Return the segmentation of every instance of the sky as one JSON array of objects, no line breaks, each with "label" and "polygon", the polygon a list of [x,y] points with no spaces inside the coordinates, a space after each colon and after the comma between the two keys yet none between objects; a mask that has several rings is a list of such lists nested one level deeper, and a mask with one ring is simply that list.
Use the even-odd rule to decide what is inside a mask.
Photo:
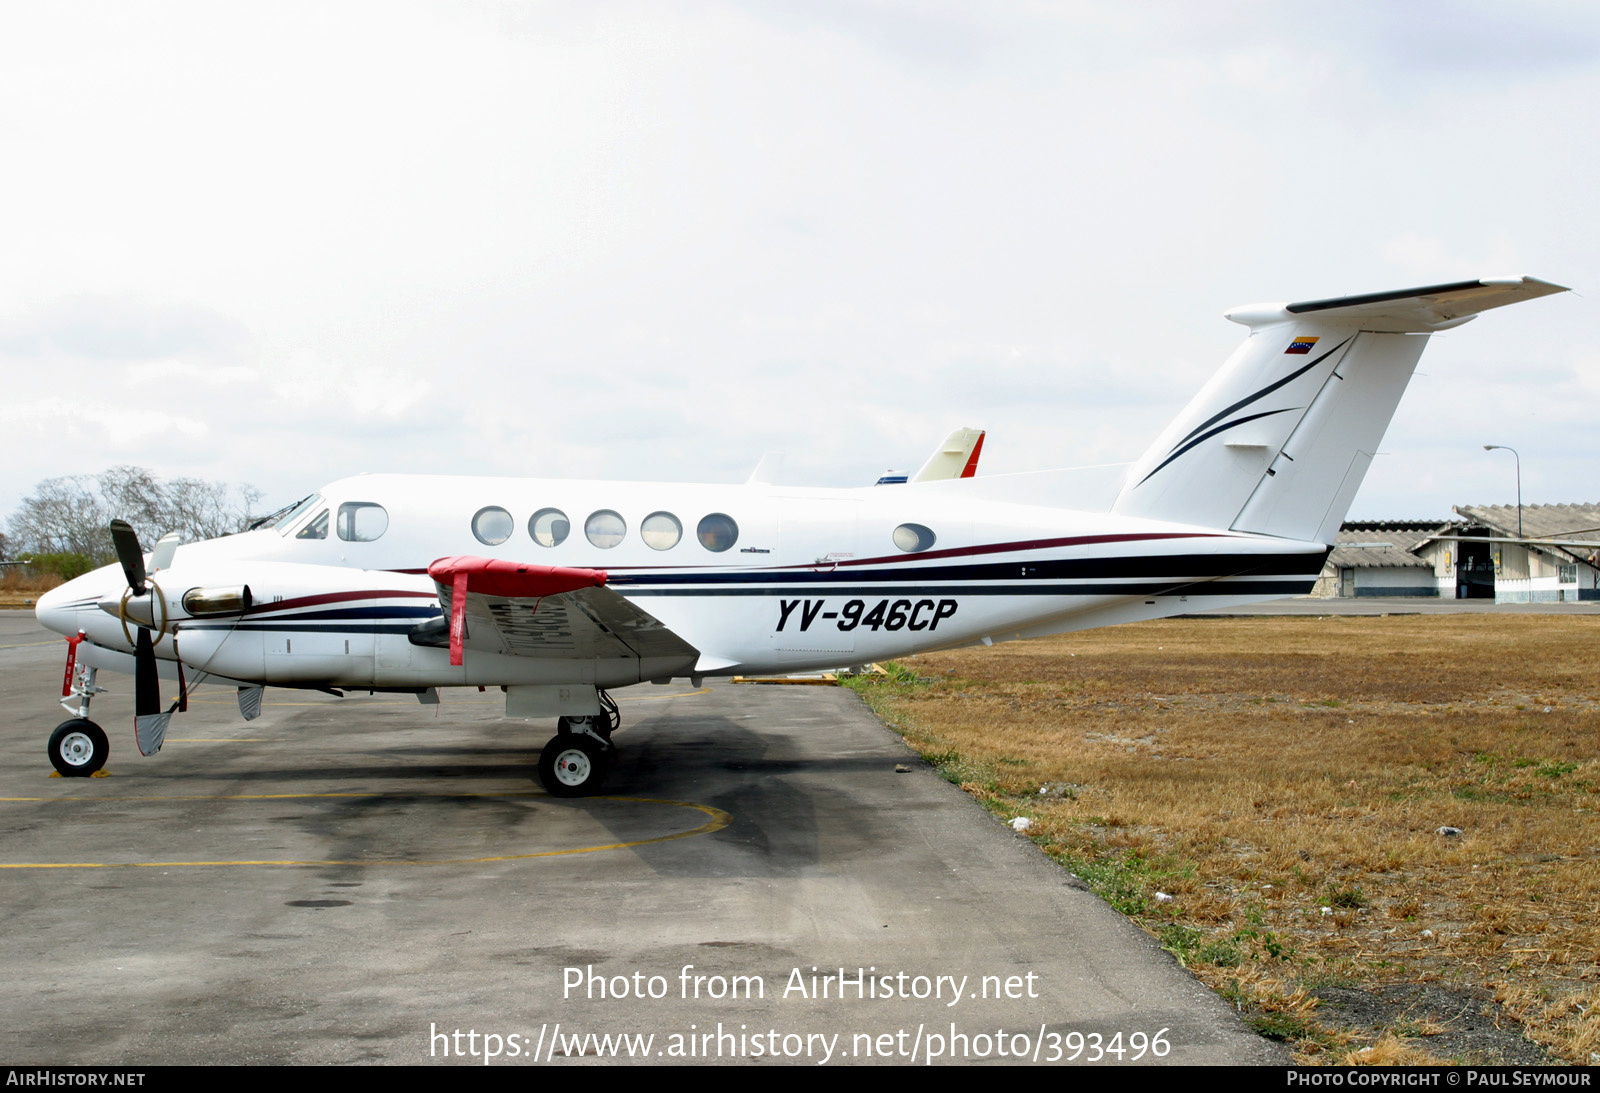
[{"label": "sky", "polygon": [[985,427],[984,473],[1133,461],[1243,337],[1221,312],[1247,302],[1316,298],[1510,274],[1533,275],[1577,290],[1501,310],[1434,339],[1349,516],[1362,519],[1448,517],[1451,505],[1514,501],[1513,446],[1527,503],[1600,501],[1593,433],[1600,397],[1599,297],[1600,9],[1589,3],[997,2],[381,3],[9,4],[0,16],[0,521],[43,479],[124,465],[256,487],[267,510],[360,471],[742,482],[767,451],[785,452],[785,483],[864,486],[888,469],[913,470],[952,427]]}]

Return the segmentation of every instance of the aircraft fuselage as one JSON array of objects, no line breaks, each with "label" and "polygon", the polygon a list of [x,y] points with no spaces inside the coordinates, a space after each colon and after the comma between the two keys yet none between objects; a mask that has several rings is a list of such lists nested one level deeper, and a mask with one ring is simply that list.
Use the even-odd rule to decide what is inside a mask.
[{"label": "aircraft fuselage", "polygon": [[[1047,633],[1302,593],[1310,589],[1326,555],[1326,546],[1132,518],[967,497],[967,489],[902,486],[832,489],[370,474],[333,482],[279,526],[179,547],[169,566],[151,575],[166,609],[168,640],[156,640],[159,658],[181,657],[191,672],[273,685],[402,688],[571,682],[614,687],[672,675],[802,671],[875,661],[933,649]],[[460,554],[604,571],[608,585],[699,650],[695,665],[649,664],[637,658],[560,658],[476,652],[454,667],[445,649],[412,643],[410,632],[441,612],[438,590],[425,568],[437,558]],[[128,671],[132,637],[123,620],[96,605],[119,596],[126,584],[120,567],[109,565],[50,592],[38,605],[39,618],[61,634],[87,633],[84,662]],[[237,617],[193,617],[182,603],[192,589],[249,585],[254,605]]]}]

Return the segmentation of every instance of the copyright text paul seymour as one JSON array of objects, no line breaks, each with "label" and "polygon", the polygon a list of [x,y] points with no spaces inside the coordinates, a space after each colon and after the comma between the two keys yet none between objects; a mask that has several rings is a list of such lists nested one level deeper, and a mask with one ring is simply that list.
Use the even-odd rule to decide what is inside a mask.
[{"label": "copyright text paul seymour", "polygon": [[1284,1073],[1284,1084],[1289,1087],[1347,1087],[1368,1088],[1399,1087],[1451,1087],[1474,1088],[1503,1087],[1567,1087],[1590,1088],[1592,1075],[1585,1070],[1544,1067],[1480,1067],[1466,1066],[1443,1068],[1371,1069],[1358,1067],[1349,1069],[1291,1069]]}]

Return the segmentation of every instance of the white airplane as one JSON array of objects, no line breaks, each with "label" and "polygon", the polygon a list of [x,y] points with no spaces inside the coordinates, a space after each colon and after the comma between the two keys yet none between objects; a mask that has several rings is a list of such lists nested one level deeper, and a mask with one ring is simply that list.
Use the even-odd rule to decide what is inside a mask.
[{"label": "white airplane", "polygon": [[[1109,512],[1062,507],[1073,480],[1065,471],[966,478],[937,474],[887,490],[778,487],[759,471],[741,486],[392,475],[354,476],[327,485],[264,528],[191,545],[164,538],[147,560],[128,524],[112,523],[119,560],[41,596],[37,618],[70,641],[62,703],[73,716],[50,736],[49,758],[62,775],[89,776],[107,761],[107,737],[88,717],[99,668],[135,675],[135,738],[142,754],[155,754],[192,681],[235,685],[244,717],[258,715],[263,686],[410,692],[431,703],[440,687],[502,687],[508,718],[558,717],[557,732],[541,752],[540,781],[557,797],[597,792],[614,760],[619,717],[607,691],[647,681],[819,670],[943,648],[1038,636],[1309,592],[1429,336],[1492,308],[1565,290],[1519,276],[1234,310],[1226,316],[1250,328],[1244,344],[1132,467]],[[180,700],[162,710],[160,679],[177,681]]]}]

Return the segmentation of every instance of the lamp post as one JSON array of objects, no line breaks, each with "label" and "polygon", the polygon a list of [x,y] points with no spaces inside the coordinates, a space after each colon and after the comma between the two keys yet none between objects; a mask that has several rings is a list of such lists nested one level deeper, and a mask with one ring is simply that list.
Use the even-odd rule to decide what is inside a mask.
[{"label": "lamp post", "polygon": [[1519,538],[1523,538],[1522,499],[1520,480],[1520,457],[1516,450],[1508,446],[1485,444],[1484,450],[1504,450],[1511,451],[1516,461],[1517,501],[1517,512],[1518,518],[1517,533]]}]

